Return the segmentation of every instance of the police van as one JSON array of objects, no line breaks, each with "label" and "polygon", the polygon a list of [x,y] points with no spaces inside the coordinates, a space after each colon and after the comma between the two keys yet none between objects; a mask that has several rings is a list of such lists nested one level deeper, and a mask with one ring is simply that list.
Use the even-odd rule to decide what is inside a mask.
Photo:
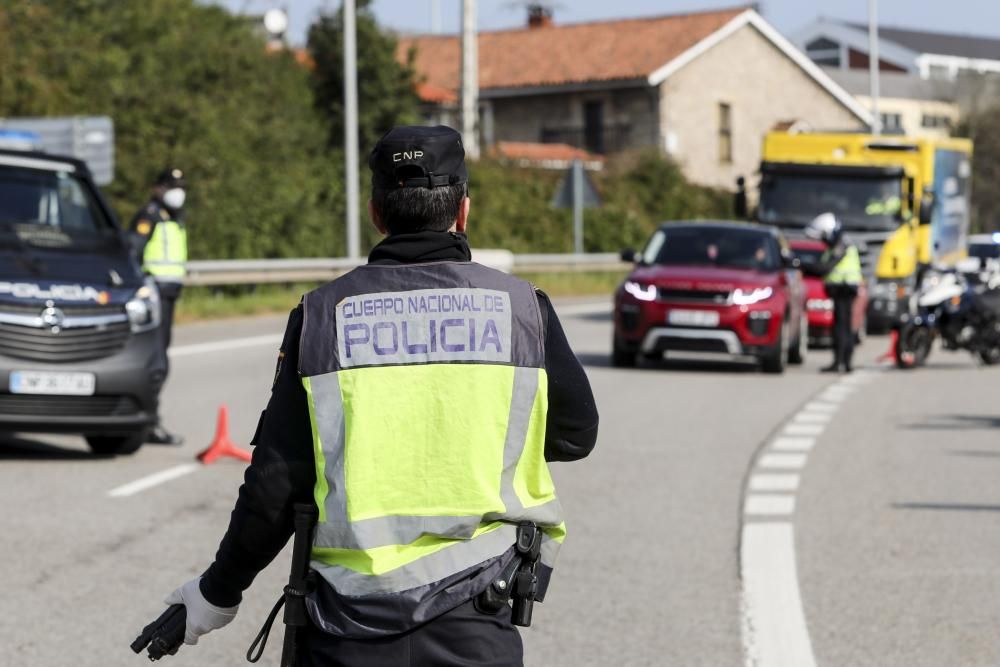
[{"label": "police van", "polygon": [[130,243],[83,161],[33,150],[30,134],[0,130],[0,436],[18,432],[82,434],[94,454],[131,454],[140,447],[155,419],[158,395],[166,376],[166,359],[158,339],[160,308],[155,284],[144,277],[131,252]]}]

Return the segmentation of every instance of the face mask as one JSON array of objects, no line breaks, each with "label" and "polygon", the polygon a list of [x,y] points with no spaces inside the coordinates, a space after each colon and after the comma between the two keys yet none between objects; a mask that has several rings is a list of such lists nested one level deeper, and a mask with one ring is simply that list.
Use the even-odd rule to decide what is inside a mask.
[{"label": "face mask", "polygon": [[185,190],[181,188],[171,188],[163,193],[162,198],[163,203],[168,207],[176,211],[181,209],[185,203],[186,195]]}]

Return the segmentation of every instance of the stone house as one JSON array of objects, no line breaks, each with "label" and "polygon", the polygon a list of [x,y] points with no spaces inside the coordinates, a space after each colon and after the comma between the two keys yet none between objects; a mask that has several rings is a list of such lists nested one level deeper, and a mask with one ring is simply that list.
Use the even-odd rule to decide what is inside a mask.
[{"label": "stone house", "polygon": [[[871,121],[866,109],[750,8],[565,25],[556,25],[549,16],[533,17],[527,28],[479,33],[480,137],[484,147],[543,144],[531,153],[544,153],[546,147],[564,154],[568,146],[601,156],[631,149],[655,147],[675,158],[692,181],[731,189],[737,176],[753,174],[758,168],[763,134],[779,123],[795,121],[817,129],[860,130]],[[401,38],[396,57],[413,63],[420,80],[418,88],[428,121],[456,125],[460,62],[460,41],[457,35]]]}]

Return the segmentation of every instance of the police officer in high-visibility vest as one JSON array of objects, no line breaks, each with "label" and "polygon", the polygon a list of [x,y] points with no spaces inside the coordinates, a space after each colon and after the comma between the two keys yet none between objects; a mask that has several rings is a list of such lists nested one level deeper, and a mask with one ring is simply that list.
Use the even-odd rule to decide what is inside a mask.
[{"label": "police officer in high-visibility vest", "polygon": [[176,590],[166,601],[187,607],[187,644],[233,620],[243,591],[284,546],[292,532],[293,503],[314,502],[319,511],[311,555],[314,586],[307,598],[310,625],[299,633],[299,665],[522,665],[522,644],[506,601],[508,568],[521,562],[516,543],[524,525],[538,527],[537,600],[542,600],[566,528],[548,466],[549,461],[571,461],[588,456],[595,443],[599,418],[587,377],[573,353],[548,297],[525,281],[472,262],[466,232],[470,208],[463,146],[458,132],[441,127],[397,127],[380,140],[370,156],[373,192],[368,208],[373,224],[386,238],[371,251],[367,264],[306,295],[290,315],[269,402],[254,436],[255,452],[215,561],[204,574]]},{"label": "police officer in high-visibility vest", "polygon": [[811,221],[806,228],[806,234],[811,238],[823,241],[827,247],[817,263],[803,266],[803,271],[823,278],[825,290],[833,305],[834,320],[833,331],[833,344],[834,358],[832,364],[823,368],[822,372],[851,372],[854,346],[854,333],[852,323],[853,305],[863,279],[861,262],[857,248],[845,241],[841,221],[832,213],[823,213]]},{"label": "police officer in high-visibility vest", "polygon": [[[138,258],[144,272],[152,276],[158,287],[161,309],[161,341],[165,351],[170,346],[175,306],[181,292],[186,271],[187,253],[187,234],[183,219],[183,209],[186,197],[186,185],[183,172],[176,168],[168,168],[161,173],[157,179],[151,200],[134,216],[130,226]],[[158,422],[147,437],[149,442],[161,444],[181,444],[181,438],[165,430]]]}]

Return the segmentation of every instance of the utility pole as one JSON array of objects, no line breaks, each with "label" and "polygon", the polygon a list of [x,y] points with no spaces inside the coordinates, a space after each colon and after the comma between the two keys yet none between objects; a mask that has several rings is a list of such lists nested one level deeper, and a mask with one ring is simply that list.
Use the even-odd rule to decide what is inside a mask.
[{"label": "utility pole", "polygon": [[356,32],[356,0],[343,0],[344,52],[344,111],[346,194],[346,229],[347,255],[351,258],[360,258],[360,204],[359,181],[359,148]]},{"label": "utility pole", "polygon": [[462,132],[465,151],[470,158],[475,159],[479,158],[478,123],[478,97],[479,93],[478,72],[478,52],[477,33],[476,0],[462,0],[462,50],[461,83]]},{"label": "utility pole", "polygon": [[882,126],[879,110],[880,80],[880,64],[878,34],[877,0],[869,0],[868,4],[869,12],[869,56],[870,90],[872,121],[872,135],[881,136]]},{"label": "utility pole", "polygon": [[442,29],[441,20],[441,11],[440,0],[429,0],[431,5],[431,30],[433,34],[440,34]]}]

